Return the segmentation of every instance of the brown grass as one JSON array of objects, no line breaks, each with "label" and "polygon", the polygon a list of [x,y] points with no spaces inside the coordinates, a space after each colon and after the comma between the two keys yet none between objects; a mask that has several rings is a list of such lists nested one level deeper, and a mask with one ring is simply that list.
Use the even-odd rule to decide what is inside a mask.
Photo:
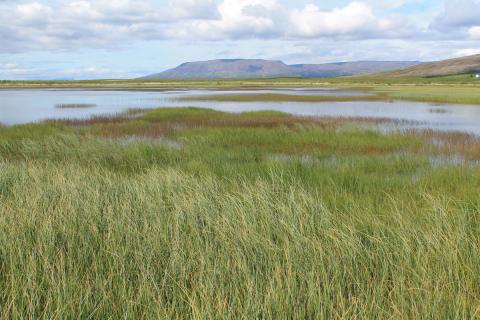
[{"label": "brown grass", "polygon": [[480,69],[480,55],[475,55],[471,56],[429,63],[419,65],[399,70],[391,71],[380,73],[380,75],[388,77],[428,77],[444,75],[465,74],[473,72],[478,72]]},{"label": "brown grass", "polygon": [[412,129],[407,131],[407,134],[421,138],[424,142],[420,149],[415,151],[419,153],[448,155],[459,154],[471,160],[476,159],[480,159],[480,137],[462,132],[446,132],[430,130],[422,130]]},{"label": "brown grass", "polygon": [[283,127],[294,128],[300,125],[314,125],[321,128],[337,128],[349,125],[360,125],[364,126],[371,125],[377,125],[397,122],[392,120],[380,118],[331,117],[300,117],[287,114],[275,113],[249,112],[237,114],[233,114],[220,112],[212,114],[208,117],[198,116],[171,118],[153,118],[149,116],[149,111],[143,110],[138,111],[129,111],[128,113],[108,116],[99,116],[86,119],[76,119],[52,120],[53,123],[60,123],[68,126],[83,127],[95,135],[103,137],[115,138],[127,136],[141,136],[153,138],[158,137],[168,137],[173,135],[177,132],[183,130],[203,128],[268,128]]}]

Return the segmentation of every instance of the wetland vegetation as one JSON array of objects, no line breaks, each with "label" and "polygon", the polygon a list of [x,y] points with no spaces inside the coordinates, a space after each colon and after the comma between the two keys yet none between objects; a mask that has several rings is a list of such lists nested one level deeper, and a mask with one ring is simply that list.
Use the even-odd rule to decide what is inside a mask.
[{"label": "wetland vegetation", "polygon": [[[352,88],[370,92],[378,95],[377,99],[401,99],[426,102],[472,104],[480,104],[480,80],[469,74],[420,78],[391,78],[367,76],[332,78],[284,78],[262,79],[203,79],[177,80],[173,79],[145,80],[99,80],[77,81],[6,81],[0,82],[0,89],[52,88],[61,89],[122,90],[159,91],[177,89],[223,89],[227,90],[242,89],[301,88],[335,87],[340,88]],[[276,97],[271,101],[280,101],[282,97]],[[361,99],[366,99],[362,95]]]},{"label": "wetland vegetation", "polygon": [[376,119],[295,117],[285,113],[269,111],[234,114],[199,108],[164,108],[79,120],[62,120],[0,128],[0,313],[6,318],[362,318],[476,318],[480,311],[480,197],[480,138],[468,134],[416,130],[380,132],[374,126],[384,124],[396,125],[388,120]]}]

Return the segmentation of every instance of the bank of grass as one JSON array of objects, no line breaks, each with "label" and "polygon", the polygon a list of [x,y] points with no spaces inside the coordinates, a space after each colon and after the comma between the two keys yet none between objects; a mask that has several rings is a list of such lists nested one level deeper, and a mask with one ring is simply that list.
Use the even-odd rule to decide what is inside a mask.
[{"label": "bank of grass", "polygon": [[[87,121],[69,121],[0,128],[0,312],[4,318],[341,318],[476,318],[480,311],[480,215],[480,169],[471,163],[480,158],[478,138],[459,134],[416,132],[382,134],[369,127],[379,122],[370,120],[297,118],[277,112],[246,113],[237,115],[196,108],[164,109],[131,116],[98,118]],[[460,155],[466,162],[431,161]]]},{"label": "bank of grass", "polygon": [[462,87],[454,86],[402,86],[395,85],[391,86],[378,86],[373,89],[373,91],[382,96],[388,97],[392,99],[407,100],[426,102],[442,103],[465,104],[471,104],[475,105],[480,104],[480,88],[475,86],[466,86]]},{"label": "bank of grass", "polygon": [[[186,90],[191,89],[222,90],[246,90],[281,88],[318,88],[327,87],[366,90],[379,95],[366,96],[362,95],[348,97],[300,96],[267,94],[249,95],[233,95],[236,101],[273,101],[315,102],[399,99],[428,102],[470,104],[480,104],[480,81],[470,74],[455,75],[423,78],[391,78],[376,76],[367,76],[328,78],[284,78],[250,79],[169,79],[147,80],[97,80],[75,81],[0,81],[0,89],[45,89],[49,88],[64,89],[148,91]],[[230,96],[221,96],[215,95],[209,99],[215,101],[224,101]],[[202,97],[205,101],[208,97]]]},{"label": "bank of grass", "polygon": [[371,93],[368,95],[339,95],[335,96],[309,95],[270,94],[260,93],[225,94],[217,95],[219,94],[185,97],[180,98],[177,100],[186,102],[191,101],[232,102],[253,102],[257,101],[266,102],[338,102],[369,101],[404,100],[437,103],[464,104],[469,104],[476,105],[480,104],[480,87],[476,86],[430,85],[423,85],[375,84],[377,85],[358,84],[358,86],[346,87],[347,88]]}]

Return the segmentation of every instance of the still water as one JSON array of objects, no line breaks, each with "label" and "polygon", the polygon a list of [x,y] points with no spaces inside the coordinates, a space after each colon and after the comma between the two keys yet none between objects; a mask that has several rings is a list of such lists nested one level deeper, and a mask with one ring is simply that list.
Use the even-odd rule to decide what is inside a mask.
[{"label": "still water", "polygon": [[[96,115],[115,114],[129,109],[140,108],[151,108],[175,106],[189,106],[206,107],[222,111],[235,112],[263,110],[276,110],[304,116],[359,117],[380,118],[385,118],[410,121],[403,126],[419,128],[428,128],[444,131],[461,131],[480,135],[480,106],[466,105],[455,105],[400,101],[313,102],[221,102],[199,101],[179,102],[176,98],[202,95],[268,93],[276,93],[302,95],[352,95],[359,96],[358,92],[331,89],[296,89],[225,91],[204,90],[164,91],[151,92],[145,91],[99,91],[77,90],[0,90],[0,124],[10,125],[41,121],[48,119],[84,118]],[[59,105],[76,105],[95,106],[87,108],[58,108]]]}]

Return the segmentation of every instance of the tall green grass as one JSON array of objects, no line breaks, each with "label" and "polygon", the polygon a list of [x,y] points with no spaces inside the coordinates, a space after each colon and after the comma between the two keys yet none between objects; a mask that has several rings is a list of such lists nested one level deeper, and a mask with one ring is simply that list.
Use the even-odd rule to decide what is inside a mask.
[{"label": "tall green grass", "polygon": [[[98,119],[94,123],[40,124],[0,129],[0,314],[5,318],[276,318],[402,318],[466,319],[478,317],[480,310],[480,197],[480,169],[474,165],[434,165],[430,158],[437,155],[421,135],[396,133],[382,134],[368,128],[346,126],[342,119],[337,123],[295,118],[279,113],[250,113],[236,116],[198,109],[166,109],[116,123]],[[111,138],[101,126],[118,127]],[[181,148],[172,148],[161,139],[174,140]],[[173,130],[160,130],[165,125]]]}]

